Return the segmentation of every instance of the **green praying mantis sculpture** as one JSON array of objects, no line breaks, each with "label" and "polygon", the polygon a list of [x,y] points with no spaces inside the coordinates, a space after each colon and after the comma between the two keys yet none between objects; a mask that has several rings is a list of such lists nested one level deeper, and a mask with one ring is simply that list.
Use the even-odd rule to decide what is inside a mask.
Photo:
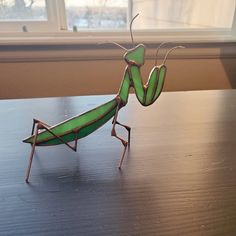
[{"label": "green praying mantis sculpture", "polygon": [[[143,85],[140,69],[143,64],[144,66],[145,47],[142,43],[128,50],[124,47],[116,43],[114,43],[126,51],[124,55],[124,59],[127,64],[124,72],[124,76],[118,93],[115,98],[85,113],[73,117],[53,126],[46,125],[46,123],[36,119],[33,120],[33,124],[31,136],[23,140],[23,142],[31,144],[32,146],[30,157],[25,180],[28,183],[33,158],[36,146],[47,146],[64,144],[74,151],[77,151],[77,144],[78,140],[87,136],[96,130],[107,122],[113,117],[111,135],[120,140],[124,147],[120,160],[119,168],[121,168],[127,149],[130,143],[130,138],[131,128],[117,121],[119,110],[127,104],[130,88],[133,87],[138,101],[144,106],[148,106],[154,103],[162,92],[167,68],[165,64],[167,58],[170,52],[177,48],[184,48],[181,46],[177,46],[170,49],[166,54],[162,64],[157,66],[157,62],[151,71],[147,83]],[[128,140],[125,140],[116,134],[116,125],[123,126],[128,132]],[[136,15],[132,20],[130,26],[130,30],[132,42],[133,42],[132,30],[131,29],[133,20],[139,15]],[[164,43],[161,43],[157,49],[156,57],[159,50]],[[74,142],[74,145],[71,145],[70,142]]]}]

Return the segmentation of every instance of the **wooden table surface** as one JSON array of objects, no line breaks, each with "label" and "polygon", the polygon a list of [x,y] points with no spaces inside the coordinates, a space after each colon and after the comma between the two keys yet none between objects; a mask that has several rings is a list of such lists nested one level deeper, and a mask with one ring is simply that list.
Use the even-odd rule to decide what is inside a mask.
[{"label": "wooden table surface", "polygon": [[[236,236],[236,90],[163,93],[155,105],[145,108],[139,104],[134,96],[130,96],[129,105],[120,111],[119,120],[132,126],[131,147],[120,172],[117,167],[122,148],[121,142],[110,136],[111,121],[91,135],[79,141],[79,147],[76,153],[62,145],[54,147],[37,147],[29,184],[23,182],[31,146],[20,141],[31,133],[32,118],[38,118],[52,124],[56,123],[108,101],[112,96],[69,97],[59,98],[10,100],[0,100],[0,230],[0,235],[77,235],[145,235],[203,235]],[[122,136],[127,134],[121,127],[117,130]]]}]

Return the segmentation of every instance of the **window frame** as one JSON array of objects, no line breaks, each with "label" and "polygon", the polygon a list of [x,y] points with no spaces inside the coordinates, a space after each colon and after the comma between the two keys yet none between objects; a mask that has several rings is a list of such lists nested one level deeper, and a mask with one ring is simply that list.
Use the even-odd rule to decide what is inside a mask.
[{"label": "window frame", "polygon": [[[128,30],[104,30],[84,29],[77,32],[67,30],[66,11],[64,0],[46,0],[46,5],[48,20],[46,21],[22,21],[0,22],[0,27],[2,31],[0,31],[0,44],[12,43],[12,44],[24,42],[33,43],[37,44],[41,42],[43,44],[47,43],[51,44],[64,43],[94,43],[108,41],[114,41],[122,43],[130,42],[130,34]],[[219,28],[209,29],[190,29],[186,30],[182,29],[142,30],[134,30],[134,33],[136,41],[147,43],[166,41],[197,42],[195,41],[206,42],[212,41],[215,42],[232,42],[236,40],[236,10],[235,12],[233,23],[231,30]],[[127,17],[130,21],[132,9],[132,0],[128,0],[128,6]],[[22,27],[26,26],[28,32],[23,32]]]}]

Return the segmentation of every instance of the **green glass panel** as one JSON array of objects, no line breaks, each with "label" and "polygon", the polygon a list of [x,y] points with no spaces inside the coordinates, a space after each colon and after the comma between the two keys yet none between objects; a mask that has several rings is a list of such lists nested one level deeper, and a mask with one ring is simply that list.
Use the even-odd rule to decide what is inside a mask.
[{"label": "green glass panel", "polygon": [[127,70],[124,77],[124,78],[122,82],[122,84],[120,88],[119,95],[123,103],[126,104],[128,100],[129,91],[130,85],[130,80],[129,75]]},{"label": "green glass panel", "polygon": [[145,49],[144,45],[141,44],[139,45],[132,50],[126,53],[125,57],[127,61],[134,62],[138,64],[139,65],[143,65],[144,63],[144,57]]},{"label": "green glass panel", "polygon": [[148,105],[152,103],[153,97],[154,97],[157,86],[158,80],[158,73],[159,71],[157,67],[153,67],[155,68],[151,71],[149,78],[147,86],[146,98],[145,105]]},{"label": "green glass panel", "polygon": [[164,84],[166,72],[166,66],[163,65],[160,69],[159,76],[159,78],[156,92],[154,97],[154,101],[157,99],[162,91]]},{"label": "green glass panel", "polygon": [[[103,125],[110,119],[113,117],[116,111],[116,107],[114,107],[105,115],[102,118],[95,121],[84,127],[80,130],[78,135],[78,139],[85,137],[93,132]],[[58,145],[63,143],[59,140],[60,139],[54,138],[47,141],[40,143],[39,146],[43,146]],[[71,132],[67,134],[60,137],[66,142],[69,142],[74,141],[76,137],[74,133],[72,132]]]},{"label": "green glass panel", "polygon": [[[104,115],[111,110],[116,107],[117,103],[118,102],[114,99],[102,105],[83,114],[72,118],[63,122],[64,123],[59,124],[54,127],[51,127],[51,131],[57,135],[61,136],[61,135],[65,133],[70,132],[75,129],[77,129],[83,126],[85,126],[94,120]],[[39,134],[37,138],[37,142],[41,142],[45,139],[50,139],[55,137],[48,131],[44,131]],[[24,142],[32,143],[34,135],[28,138],[29,139],[24,140]]]},{"label": "green glass panel", "polygon": [[135,66],[131,66],[131,75],[135,91],[137,97],[141,104],[144,104],[145,97],[143,84],[142,85],[142,80],[139,68]]}]

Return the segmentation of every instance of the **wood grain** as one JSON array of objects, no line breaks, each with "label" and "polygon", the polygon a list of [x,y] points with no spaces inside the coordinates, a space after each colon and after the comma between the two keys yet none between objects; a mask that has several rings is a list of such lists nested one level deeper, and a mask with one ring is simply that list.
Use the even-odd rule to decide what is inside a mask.
[{"label": "wood grain", "polygon": [[[13,100],[4,100],[0,101],[0,200],[0,235],[132,235],[220,235],[236,236],[236,90],[227,91],[211,91],[163,93],[158,101],[153,106],[146,108],[140,106],[134,96],[130,97],[129,105],[120,112],[118,120],[132,126],[131,147],[120,172],[117,168],[122,146],[116,139],[110,136],[111,123],[106,125],[87,138],[80,140],[78,152],[74,153],[65,146],[49,147],[37,147],[33,164],[29,186],[23,180],[30,150],[30,146],[21,142],[30,132],[33,117],[53,124],[94,107],[112,98],[111,96],[70,97],[60,98]],[[126,133],[121,127],[117,131],[125,137]]]}]

